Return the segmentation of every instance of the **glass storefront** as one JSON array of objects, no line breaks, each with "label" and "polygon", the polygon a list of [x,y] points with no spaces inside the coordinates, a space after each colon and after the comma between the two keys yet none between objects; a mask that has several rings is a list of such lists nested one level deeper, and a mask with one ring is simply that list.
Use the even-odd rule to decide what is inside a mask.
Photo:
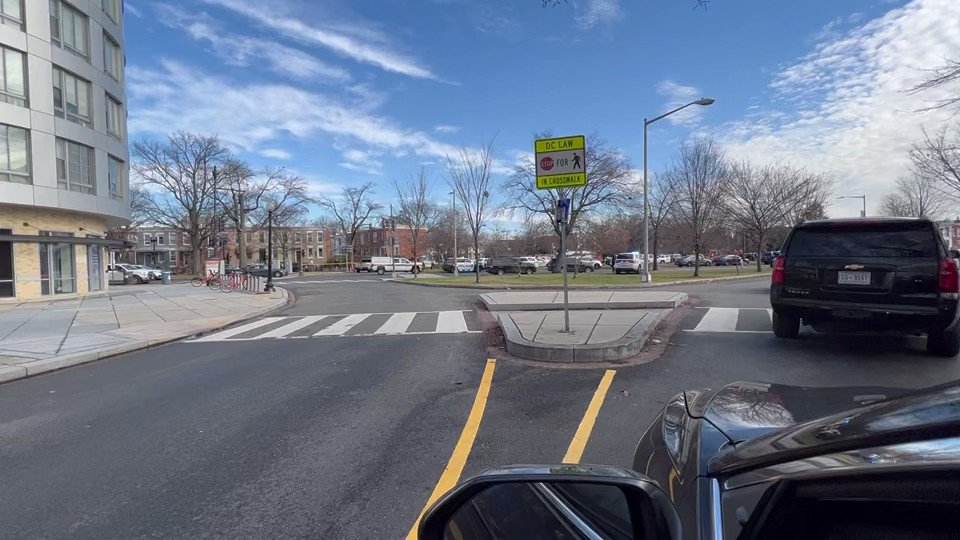
[{"label": "glass storefront", "polygon": [[[100,245],[94,244],[87,245],[87,264],[89,280],[89,292],[100,291],[103,289],[103,281],[104,275],[102,261],[102,249]],[[88,235],[87,238],[100,238],[95,235]]]},{"label": "glass storefront", "polygon": [[[76,275],[74,245],[69,243],[40,243],[41,295],[76,293]],[[41,231],[39,236],[72,237],[72,233]]]}]

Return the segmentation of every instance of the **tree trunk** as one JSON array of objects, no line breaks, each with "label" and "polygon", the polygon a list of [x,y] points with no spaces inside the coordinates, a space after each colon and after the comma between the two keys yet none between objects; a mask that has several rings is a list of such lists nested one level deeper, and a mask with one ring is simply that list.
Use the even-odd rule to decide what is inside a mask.
[{"label": "tree trunk", "polygon": [[653,249],[653,270],[656,271],[659,269],[658,264],[658,256],[657,258],[658,250],[658,234],[656,228],[653,231],[652,245]]},{"label": "tree trunk", "polygon": [[699,256],[700,254],[699,247],[694,247],[694,277],[699,277]]},{"label": "tree trunk", "polygon": [[[474,235],[474,247],[475,269],[475,283],[479,284],[480,280],[479,279],[480,272],[479,271],[479,260],[478,256],[479,252],[479,230]],[[456,258],[453,263],[456,264]]]},{"label": "tree trunk", "polygon": [[412,238],[411,238],[413,262],[412,268],[413,278],[416,279],[419,272],[416,271],[418,259],[417,239],[419,235],[419,229],[413,227],[414,231]]},{"label": "tree trunk", "polygon": [[191,246],[194,254],[193,261],[193,270],[195,275],[203,276],[205,274],[204,269],[206,258],[206,254],[204,250],[203,242],[198,240],[198,235],[191,235]]},{"label": "tree trunk", "polygon": [[761,264],[762,266],[761,257],[761,249],[763,241],[763,235],[760,233],[758,233],[757,248],[756,255],[757,253],[757,272],[761,272]]}]

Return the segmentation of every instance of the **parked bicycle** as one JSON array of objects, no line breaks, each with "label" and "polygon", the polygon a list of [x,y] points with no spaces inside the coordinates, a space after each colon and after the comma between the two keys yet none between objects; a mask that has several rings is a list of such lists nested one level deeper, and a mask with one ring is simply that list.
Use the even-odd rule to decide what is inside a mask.
[{"label": "parked bicycle", "polygon": [[219,273],[211,270],[206,277],[202,277],[198,276],[191,279],[191,283],[194,287],[207,286],[211,288],[215,288],[220,287],[223,280],[222,275]]},{"label": "parked bicycle", "polygon": [[248,275],[244,273],[245,274],[231,274],[226,276],[221,282],[220,289],[222,292],[229,293],[235,290],[243,290],[247,288],[249,279]]}]

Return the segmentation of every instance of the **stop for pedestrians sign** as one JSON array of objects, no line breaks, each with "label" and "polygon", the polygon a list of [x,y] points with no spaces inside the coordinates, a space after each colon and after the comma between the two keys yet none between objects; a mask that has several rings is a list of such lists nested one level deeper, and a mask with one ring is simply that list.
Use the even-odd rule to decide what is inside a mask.
[{"label": "stop for pedestrians sign", "polygon": [[571,136],[559,138],[539,140],[535,141],[535,154],[537,185],[538,189],[551,189],[569,187],[581,187],[587,184],[586,169],[585,136]]}]

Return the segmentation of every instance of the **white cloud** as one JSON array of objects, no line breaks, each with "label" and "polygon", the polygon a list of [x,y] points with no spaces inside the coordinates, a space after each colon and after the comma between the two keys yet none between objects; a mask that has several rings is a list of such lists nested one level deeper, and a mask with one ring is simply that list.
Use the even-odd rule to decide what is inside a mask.
[{"label": "white cloud", "polygon": [[286,150],[274,148],[268,148],[259,152],[261,156],[281,160],[289,160],[293,158],[293,154]]},{"label": "white cloud", "polygon": [[307,91],[284,84],[244,83],[207,73],[170,60],[161,60],[159,69],[148,69],[132,66],[128,69],[128,89],[132,102],[129,122],[131,134],[165,135],[175,126],[180,129],[205,133],[218,133],[226,143],[252,153],[285,135],[304,140],[322,133],[356,142],[377,150],[396,154],[406,152],[423,157],[440,157],[457,152],[456,147],[437,140],[425,133],[401,127],[391,121],[339,103],[335,97]]},{"label": "white cloud", "polygon": [[622,17],[622,10],[620,4],[620,0],[586,0],[586,11],[579,17],[578,21],[581,28],[586,29],[590,29],[603,24],[608,24],[618,22]]},{"label": "white cloud", "polygon": [[[814,170],[834,171],[840,181],[838,192],[868,195],[868,211],[876,211],[881,195],[891,189],[897,177],[907,171],[907,151],[919,139],[923,127],[934,130],[945,123],[958,121],[949,110],[915,112],[948,94],[960,92],[960,85],[933,90],[916,96],[903,92],[929,76],[922,69],[941,65],[944,58],[957,58],[960,54],[960,33],[956,30],[960,16],[960,4],[953,0],[916,0],[836,36],[836,27],[829,28],[812,52],[777,73],[770,85],[775,94],[772,106],[750,112],[745,120],[725,125],[716,131],[734,156],[764,161],[787,161],[802,164]],[[857,207],[845,205],[835,205],[831,212],[838,215],[857,215]]]},{"label": "white cloud", "polygon": [[[667,102],[664,105],[664,112],[685,105],[702,97],[700,91],[695,87],[682,85],[670,80],[664,80],[657,85],[657,89],[658,93],[668,98]],[[668,116],[665,120],[677,125],[688,126],[695,126],[699,124],[702,118],[704,111],[704,107],[698,106],[692,106]]]},{"label": "white cloud", "polygon": [[134,16],[138,18],[142,18],[142,13],[139,8],[134,5],[130,0],[126,0],[124,8],[125,12],[129,13]]},{"label": "white cloud", "polygon": [[345,69],[330,65],[303,51],[269,40],[245,36],[222,28],[210,17],[203,13],[189,13],[169,4],[155,4],[160,20],[169,26],[182,30],[196,40],[209,42],[215,54],[229,64],[237,66],[248,66],[264,64],[272,71],[284,77],[302,81],[323,80],[340,83],[345,83],[351,81],[351,76]]},{"label": "white cloud", "polygon": [[258,8],[256,3],[251,3],[244,0],[203,0],[210,4],[217,5],[249,18],[254,22],[304,43],[321,46],[357,61],[374,65],[388,71],[418,78],[439,80],[430,70],[419,65],[415,60],[394,52],[381,36],[370,30],[341,25],[310,25],[298,19],[277,14],[276,6],[271,3],[265,3],[263,8]]},{"label": "white cloud", "polygon": [[460,126],[448,125],[438,125],[434,127],[434,130],[440,133],[456,133],[460,130]]}]

